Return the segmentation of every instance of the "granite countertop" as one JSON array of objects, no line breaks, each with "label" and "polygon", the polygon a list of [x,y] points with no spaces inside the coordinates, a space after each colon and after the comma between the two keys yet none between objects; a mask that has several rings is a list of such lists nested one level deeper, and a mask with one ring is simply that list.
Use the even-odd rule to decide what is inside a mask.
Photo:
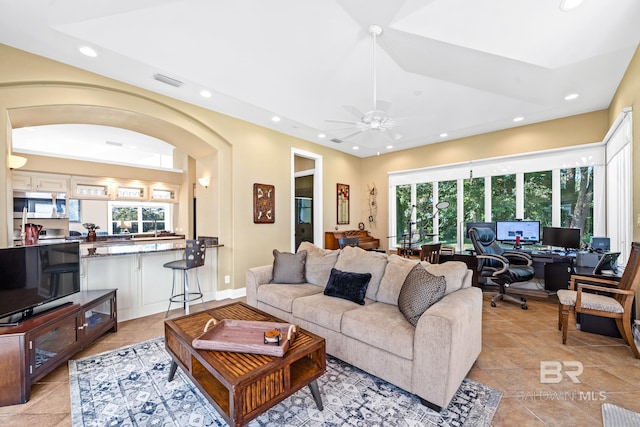
[{"label": "granite countertop", "polygon": [[[185,246],[185,238],[180,239],[152,241],[145,243],[126,242],[128,243],[118,242],[98,242],[82,244],[80,246],[81,258],[89,258],[111,256],[137,254],[153,253],[180,250],[184,250]],[[211,245],[206,248],[216,248],[221,247],[224,245]]]}]

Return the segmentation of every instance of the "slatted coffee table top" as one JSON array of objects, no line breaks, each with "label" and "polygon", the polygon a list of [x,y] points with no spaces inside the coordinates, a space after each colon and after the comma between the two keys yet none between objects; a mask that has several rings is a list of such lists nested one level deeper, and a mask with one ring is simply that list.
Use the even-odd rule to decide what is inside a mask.
[{"label": "slatted coffee table top", "polygon": [[[274,363],[280,364],[286,359],[297,355],[301,352],[308,352],[310,348],[318,345],[322,345],[325,339],[298,327],[298,335],[284,357],[279,357],[255,354],[219,351],[195,350],[201,358],[223,376],[231,384],[237,384],[249,375],[255,375],[263,368],[267,368]],[[210,319],[214,318],[219,321],[226,319],[231,319],[273,322],[281,322],[283,321],[246,304],[240,302],[166,321],[167,325],[171,328],[188,343],[202,334],[205,326]]]}]

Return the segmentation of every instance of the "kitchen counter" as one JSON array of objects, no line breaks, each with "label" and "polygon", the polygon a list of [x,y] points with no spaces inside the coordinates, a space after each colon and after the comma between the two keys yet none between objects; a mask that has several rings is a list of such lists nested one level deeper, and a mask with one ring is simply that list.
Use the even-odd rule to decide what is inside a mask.
[{"label": "kitchen counter", "polygon": [[[153,241],[149,240],[142,242],[131,241],[121,242],[103,242],[83,243],[80,245],[81,257],[99,257],[119,255],[140,254],[181,250],[185,249],[185,238],[161,238]],[[206,248],[216,248],[221,247],[224,245],[211,245]]]}]

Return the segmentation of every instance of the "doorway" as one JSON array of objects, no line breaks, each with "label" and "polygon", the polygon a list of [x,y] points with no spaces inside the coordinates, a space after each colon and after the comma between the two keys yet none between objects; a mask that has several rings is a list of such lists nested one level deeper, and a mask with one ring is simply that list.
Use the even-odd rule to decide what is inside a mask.
[{"label": "doorway", "polygon": [[292,180],[291,184],[292,204],[292,216],[293,221],[291,232],[292,237],[291,241],[292,249],[295,252],[302,241],[307,241],[323,248],[322,189],[322,157],[313,153],[292,149]]}]

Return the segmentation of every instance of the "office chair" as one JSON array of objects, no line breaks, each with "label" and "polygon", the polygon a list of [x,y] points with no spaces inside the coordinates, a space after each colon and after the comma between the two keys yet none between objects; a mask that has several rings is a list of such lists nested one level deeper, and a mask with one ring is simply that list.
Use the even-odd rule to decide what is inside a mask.
[{"label": "office chair", "polygon": [[525,296],[519,298],[506,294],[506,290],[512,283],[530,281],[535,275],[531,256],[522,252],[506,251],[499,246],[494,231],[489,228],[472,227],[469,232],[478,260],[478,269],[480,276],[497,284],[499,289],[497,293],[489,293],[494,295],[491,301],[491,306],[495,307],[498,300],[513,302],[520,304],[522,309],[528,309]]},{"label": "office chair", "polygon": [[640,351],[635,343],[631,327],[633,302],[640,280],[640,243],[632,242],[631,253],[622,276],[619,282],[601,277],[593,277],[573,275],[570,281],[570,289],[558,290],[557,294],[559,301],[559,314],[558,325],[562,333],[562,342],[566,345],[569,309],[573,309],[575,313],[581,313],[615,319],[617,327],[624,340],[630,347],[635,357],[640,359]]},{"label": "office chair", "polygon": [[357,247],[359,243],[359,238],[357,237],[346,237],[344,238],[338,238],[338,244],[340,249],[342,249],[346,246],[352,246]]},{"label": "office chair", "polygon": [[429,262],[431,264],[439,264],[439,259],[441,247],[441,243],[433,243],[431,244],[425,244],[421,246],[421,260]]}]

